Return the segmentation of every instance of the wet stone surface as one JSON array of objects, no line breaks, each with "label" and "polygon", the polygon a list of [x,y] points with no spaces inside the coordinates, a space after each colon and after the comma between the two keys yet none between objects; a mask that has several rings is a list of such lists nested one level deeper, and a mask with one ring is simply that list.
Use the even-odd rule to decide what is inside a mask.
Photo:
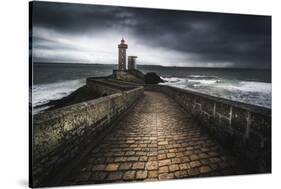
[{"label": "wet stone surface", "polygon": [[174,100],[161,93],[146,91],[143,98],[140,99],[132,110],[114,129],[111,134],[106,136],[76,167],[64,180],[62,184],[75,184],[98,183],[149,180],[163,180],[170,179],[206,176],[229,175],[243,173],[233,158],[225,153],[217,142],[209,137],[205,131],[199,128],[193,120],[185,113],[181,110]]}]

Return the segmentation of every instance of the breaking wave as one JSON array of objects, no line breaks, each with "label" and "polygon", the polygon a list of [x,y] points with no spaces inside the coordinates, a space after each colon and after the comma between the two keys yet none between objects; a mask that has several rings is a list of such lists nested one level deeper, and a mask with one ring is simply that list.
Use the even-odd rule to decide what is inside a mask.
[{"label": "breaking wave", "polygon": [[56,82],[57,83],[42,84],[34,85],[32,88],[32,101],[33,113],[35,114],[43,110],[49,108],[46,106],[41,106],[47,103],[51,100],[54,100],[59,99],[68,95],[85,84],[85,80],[68,80],[70,81]]},{"label": "breaking wave", "polygon": [[246,103],[264,107],[271,108],[271,101],[272,87],[271,83],[252,81],[229,80],[225,80],[221,78],[214,76],[194,75],[190,75],[185,78],[173,77],[161,77],[168,82],[166,82],[161,84],[168,85],[180,88],[187,89],[207,94],[214,96],[232,100]]}]

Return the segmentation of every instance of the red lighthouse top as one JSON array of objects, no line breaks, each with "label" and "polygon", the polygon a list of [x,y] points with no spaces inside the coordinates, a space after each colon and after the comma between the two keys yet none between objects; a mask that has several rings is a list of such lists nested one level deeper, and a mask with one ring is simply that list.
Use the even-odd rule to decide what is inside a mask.
[{"label": "red lighthouse top", "polygon": [[127,50],[128,46],[125,42],[124,38],[122,38],[121,42],[122,43],[118,45],[118,48],[126,48]]}]

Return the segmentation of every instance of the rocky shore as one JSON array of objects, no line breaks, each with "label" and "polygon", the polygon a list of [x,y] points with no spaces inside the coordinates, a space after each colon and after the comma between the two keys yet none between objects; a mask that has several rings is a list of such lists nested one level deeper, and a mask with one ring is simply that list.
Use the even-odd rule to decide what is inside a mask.
[{"label": "rocky shore", "polygon": [[145,74],[144,78],[145,84],[156,84],[165,82],[164,80],[160,78],[161,77],[157,75],[157,74],[153,72],[149,72]]},{"label": "rocky shore", "polygon": [[[67,96],[60,99],[50,101],[46,104],[38,106],[39,107],[49,107],[46,111],[55,109],[67,106],[86,101],[94,99],[101,97],[98,93],[90,89],[85,85],[84,85],[73,92]],[[137,70],[137,72],[139,78],[141,74],[142,75],[141,79],[145,81],[143,82],[146,84],[157,84],[165,81],[160,78],[157,74],[153,72],[149,72],[145,74]],[[110,78],[111,76],[107,77]]]},{"label": "rocky shore", "polygon": [[49,101],[47,104],[41,105],[49,107],[47,110],[51,110],[67,106],[78,103],[101,97],[98,94],[93,91],[89,89],[88,89],[86,85],[84,85],[73,92],[67,96],[60,99],[54,100]]}]

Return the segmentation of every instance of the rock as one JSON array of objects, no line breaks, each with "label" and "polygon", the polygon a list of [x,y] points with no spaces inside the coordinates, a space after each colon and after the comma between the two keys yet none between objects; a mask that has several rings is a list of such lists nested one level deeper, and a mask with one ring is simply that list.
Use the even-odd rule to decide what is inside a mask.
[{"label": "rock", "polygon": [[100,97],[96,92],[91,90],[85,85],[84,85],[73,92],[67,96],[64,97],[60,99],[54,100],[49,101],[47,104],[36,106],[38,107],[42,106],[46,106],[51,107],[46,110],[50,110],[59,108],[82,102],[94,99]]},{"label": "rock", "polygon": [[161,79],[160,76],[159,77],[156,73],[152,72],[147,72],[149,73],[145,74],[144,81],[145,79],[145,84],[157,84],[165,81]]}]

